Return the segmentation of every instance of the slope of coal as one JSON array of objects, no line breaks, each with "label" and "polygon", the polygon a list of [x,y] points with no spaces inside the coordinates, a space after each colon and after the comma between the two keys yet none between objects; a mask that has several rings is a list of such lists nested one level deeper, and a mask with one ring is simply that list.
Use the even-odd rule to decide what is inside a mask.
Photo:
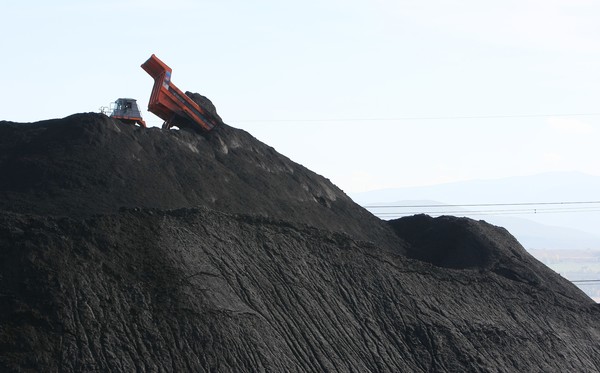
[{"label": "slope of coal", "polygon": [[467,219],[416,216],[385,223],[368,214],[325,179],[288,160],[244,132],[225,126],[206,136],[180,131],[146,130],[125,126],[97,114],[78,114],[67,118],[30,124],[0,123],[0,172],[10,177],[0,179],[0,371],[89,372],[93,371],[298,372],[531,372],[600,371],[600,309],[581,291],[528,255],[508,232],[488,224]]},{"label": "slope of coal", "polygon": [[[203,209],[167,211],[151,210],[129,211],[83,219],[40,217],[1,213],[0,236],[1,258],[0,367],[4,371],[81,371],[308,372],[463,372],[547,372],[596,371],[600,370],[598,308],[574,289],[566,293],[553,288],[558,280],[536,283],[510,278],[485,270],[443,268],[385,251],[343,235],[283,221],[240,215],[230,215]],[[503,231],[497,231],[496,238],[510,240]]]},{"label": "slope of coal", "polygon": [[145,129],[125,125],[101,114],[88,113],[74,115],[63,119],[27,124],[0,122],[0,192],[0,209],[19,212],[68,216],[88,216],[92,214],[117,212],[119,208],[137,207],[171,209],[203,206],[226,212],[256,214],[309,224],[326,229],[348,233],[357,238],[378,242],[395,250],[404,250],[394,234],[376,218],[356,204],[331,182],[283,156],[244,131],[223,125],[203,136],[187,131],[163,131],[157,128]]}]

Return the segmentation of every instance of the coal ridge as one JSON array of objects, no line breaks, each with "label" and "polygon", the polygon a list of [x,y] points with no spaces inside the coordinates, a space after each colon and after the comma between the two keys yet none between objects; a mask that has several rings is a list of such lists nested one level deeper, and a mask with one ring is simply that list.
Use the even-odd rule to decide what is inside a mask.
[{"label": "coal ridge", "polygon": [[204,206],[227,212],[256,214],[316,225],[354,235],[358,238],[380,242],[382,246],[395,250],[403,250],[402,244],[390,229],[381,224],[379,220],[356,204],[330,181],[281,155],[246,132],[223,124],[208,134],[201,135],[186,131],[162,131],[157,128],[146,129],[128,126],[101,114],[87,113],[70,116],[61,120],[54,120],[25,125],[5,122],[0,128],[0,174],[5,175],[0,181],[0,208],[11,211],[50,215],[87,216],[91,214],[116,212],[120,208],[136,207],[170,209]]}]

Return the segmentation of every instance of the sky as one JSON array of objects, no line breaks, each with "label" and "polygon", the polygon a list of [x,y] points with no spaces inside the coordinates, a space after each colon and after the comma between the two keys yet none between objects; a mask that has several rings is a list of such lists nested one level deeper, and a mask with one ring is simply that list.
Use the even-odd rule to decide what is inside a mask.
[{"label": "sky", "polygon": [[64,117],[77,112],[95,112],[120,97],[136,98],[149,125],[161,126],[161,119],[145,111],[154,80],[139,67],[153,52],[173,69],[172,82],[180,88],[209,96],[226,124],[246,130],[281,153],[332,180],[346,192],[527,175],[555,171],[577,171],[600,176],[600,2],[589,0],[448,1],[362,0],[249,1],[229,0],[154,0],[52,1],[4,0],[2,6],[3,21],[0,25],[1,67],[4,74],[0,120],[25,122]]}]

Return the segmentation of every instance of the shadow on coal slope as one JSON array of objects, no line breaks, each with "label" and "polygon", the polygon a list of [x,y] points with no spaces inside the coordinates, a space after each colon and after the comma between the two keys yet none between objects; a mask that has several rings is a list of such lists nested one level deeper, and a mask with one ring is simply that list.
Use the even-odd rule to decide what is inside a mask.
[{"label": "shadow on coal slope", "polygon": [[257,214],[312,225],[319,228],[347,233],[356,238],[375,242],[383,248],[403,251],[403,245],[385,224],[356,204],[329,180],[288,159],[246,132],[223,124],[207,134],[202,135],[186,131],[164,131],[157,128],[145,129],[125,125],[101,114],[74,114],[66,118],[26,124],[0,122],[0,203],[0,208],[9,211],[68,216],[87,216],[98,213],[114,213],[120,208],[142,207],[147,208],[174,209],[203,206],[225,212]]}]

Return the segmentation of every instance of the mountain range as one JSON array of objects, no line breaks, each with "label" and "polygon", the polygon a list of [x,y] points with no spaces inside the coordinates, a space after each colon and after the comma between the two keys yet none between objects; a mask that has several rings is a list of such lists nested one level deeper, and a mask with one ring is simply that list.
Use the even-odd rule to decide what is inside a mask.
[{"label": "mountain range", "polygon": [[426,186],[376,190],[358,193],[349,193],[353,200],[364,206],[403,206],[394,208],[369,207],[370,211],[383,218],[390,218],[420,213],[430,214],[434,216],[445,215],[467,216],[507,228],[526,248],[537,249],[600,249],[600,236],[598,227],[600,220],[600,177],[576,172],[554,172],[535,175],[489,180],[476,180]]}]

